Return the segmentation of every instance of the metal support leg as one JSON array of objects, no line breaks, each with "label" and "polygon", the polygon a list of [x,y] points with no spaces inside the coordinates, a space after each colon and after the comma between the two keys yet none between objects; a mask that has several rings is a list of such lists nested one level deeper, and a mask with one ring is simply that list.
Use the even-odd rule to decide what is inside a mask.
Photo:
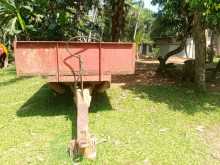
[{"label": "metal support leg", "polygon": [[73,154],[79,154],[84,156],[89,159],[95,159],[96,155],[96,149],[95,138],[90,136],[88,126],[88,115],[91,98],[90,92],[89,89],[85,89],[82,91],[81,89],[77,89],[73,92],[75,93],[75,97],[74,99],[76,104],[77,112],[77,135],[76,140],[72,140],[71,142],[70,149]]}]

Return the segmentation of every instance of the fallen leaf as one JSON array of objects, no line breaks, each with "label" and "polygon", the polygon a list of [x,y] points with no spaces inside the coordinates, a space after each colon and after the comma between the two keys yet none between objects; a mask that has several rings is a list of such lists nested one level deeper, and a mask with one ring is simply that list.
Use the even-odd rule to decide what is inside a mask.
[{"label": "fallen leaf", "polygon": [[204,128],[206,127],[199,125],[201,126],[197,126],[196,129],[196,130],[200,132],[204,132]]},{"label": "fallen leaf", "polygon": [[168,128],[163,128],[159,130],[160,133],[164,133],[168,131],[170,129]]}]

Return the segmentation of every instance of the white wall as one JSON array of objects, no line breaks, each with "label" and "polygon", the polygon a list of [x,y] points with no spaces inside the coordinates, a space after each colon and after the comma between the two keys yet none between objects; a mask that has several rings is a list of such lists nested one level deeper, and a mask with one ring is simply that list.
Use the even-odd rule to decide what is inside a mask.
[{"label": "white wall", "polygon": [[[177,54],[176,55],[184,57],[193,58],[195,58],[195,46],[192,38],[188,38],[186,44],[186,50],[184,50],[182,51]],[[161,44],[157,46],[160,48],[160,56],[163,56],[169,52],[176,49],[176,48],[180,45],[176,43],[176,44],[171,43],[169,44]]]},{"label": "white wall", "polygon": [[195,57],[195,46],[194,42],[192,38],[188,38],[186,42],[186,50],[185,57],[192,58],[194,59]]},{"label": "white wall", "polygon": [[[177,55],[181,56],[195,59],[195,45],[193,39],[194,38],[188,38],[186,42],[186,50],[184,50],[181,52],[177,54]],[[180,45],[174,41],[172,42],[174,43],[162,43],[157,46],[160,48],[160,56],[163,56],[169,52],[176,49],[176,48]],[[216,40],[217,38],[216,48],[217,54],[220,54],[220,35],[219,33],[217,37]],[[208,47],[211,43],[211,36],[208,32],[208,30],[206,30],[206,46]]]}]

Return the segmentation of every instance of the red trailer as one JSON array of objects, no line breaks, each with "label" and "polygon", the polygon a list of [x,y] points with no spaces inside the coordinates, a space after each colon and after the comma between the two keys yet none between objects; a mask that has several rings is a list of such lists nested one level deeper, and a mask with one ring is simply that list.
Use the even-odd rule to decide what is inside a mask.
[{"label": "red trailer", "polygon": [[58,91],[60,83],[69,85],[73,92],[75,97],[74,98],[77,109],[77,139],[71,141],[70,150],[75,151],[86,156],[88,158],[94,158],[96,153],[95,150],[95,143],[94,139],[90,137],[88,129],[88,110],[91,99],[91,91],[99,87],[103,89],[109,86],[111,79],[111,75],[120,74],[120,75],[127,74],[133,74],[135,67],[135,45],[132,43],[97,42],[87,42],[87,43],[68,41],[14,41],[14,48],[17,76],[46,76],[51,87]]}]

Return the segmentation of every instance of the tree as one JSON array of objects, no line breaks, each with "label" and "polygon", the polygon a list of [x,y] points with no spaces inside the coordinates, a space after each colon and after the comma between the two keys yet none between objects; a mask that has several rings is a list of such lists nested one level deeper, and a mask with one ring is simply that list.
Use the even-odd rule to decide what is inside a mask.
[{"label": "tree", "polygon": [[[103,40],[104,41],[132,41],[149,39],[149,33],[148,33],[152,19],[152,15],[150,11],[142,8],[139,4],[140,1],[126,0],[85,0],[81,1],[77,0],[60,0],[56,1],[52,0],[31,0],[27,1],[21,0],[0,0],[0,24],[1,22],[0,33],[0,39],[7,41],[12,41],[15,37],[19,40],[68,40],[76,36],[88,36]],[[138,21],[136,18],[137,13],[140,13]],[[8,29],[12,29],[9,36]],[[133,37],[136,31],[135,40]],[[10,26],[13,28],[8,28]]]},{"label": "tree", "polygon": [[[16,36],[21,33],[27,34],[27,27],[24,18],[22,17],[21,10],[29,11],[30,9],[29,7],[21,3],[18,3],[14,0],[0,0],[0,17],[1,31],[3,40],[6,40],[7,36]],[[27,35],[23,35],[24,39],[25,38],[29,37]]]},{"label": "tree", "polygon": [[176,36],[177,39],[180,43],[178,47],[170,52],[168,52],[165,56],[161,57],[162,56],[158,57],[158,59],[160,63],[159,70],[163,72],[166,68],[166,62],[168,58],[184,50],[187,38],[189,36],[192,34],[192,26],[193,18],[189,10],[188,5],[185,1],[168,1],[170,2],[154,0],[153,3],[158,3],[162,8],[157,15],[157,17],[154,23],[153,24],[153,29],[151,35],[154,38],[166,36]]},{"label": "tree", "polygon": [[125,27],[124,27],[122,40],[125,41],[131,41],[146,42],[151,42],[150,35],[152,25],[152,23],[154,20],[153,12],[148,9],[144,8],[143,7],[143,2],[142,0],[140,1],[136,1],[135,3],[131,3],[125,20]]},{"label": "tree", "polygon": [[90,0],[81,1],[75,0],[74,1],[70,0],[61,1],[45,0],[32,0],[33,11],[31,15],[27,16],[27,19],[31,25],[33,25],[34,30],[32,30],[31,35],[32,40],[68,40],[75,36],[88,36],[92,29],[94,30],[96,22],[92,21],[89,16],[89,12],[94,6],[98,8],[100,4],[97,0],[94,1]]},{"label": "tree", "polygon": [[160,15],[171,23],[169,26],[177,30],[177,37],[183,42],[177,49],[173,51],[168,53],[163,59],[167,60],[171,56],[177,52],[175,51],[181,50],[182,46],[186,40],[188,36],[192,35],[195,43],[195,57],[196,55],[195,64],[195,81],[199,89],[205,90],[205,65],[206,49],[205,30],[210,27],[216,27],[219,23],[219,16],[220,6],[218,0],[190,0],[192,1],[186,0],[178,0],[174,1],[158,0],[152,0],[153,4],[159,4],[161,9],[160,11]]},{"label": "tree", "polygon": [[125,4],[125,0],[116,0],[113,2],[112,9],[113,13],[112,20],[112,41],[119,41],[121,35],[124,27],[125,19],[125,8],[124,10]]},{"label": "tree", "polygon": [[[143,4],[142,0],[138,1],[126,0],[107,0],[105,1],[104,10],[104,18],[105,22],[104,35],[104,39],[105,41],[109,41],[109,40],[118,42],[119,41],[134,41],[137,33],[141,31],[140,30],[142,28],[144,29],[142,31],[145,31],[145,28],[141,26],[144,24],[144,21],[142,20],[143,16],[142,12],[145,11],[141,8],[143,8]],[[149,20],[145,20],[146,23]]]},{"label": "tree", "polygon": [[74,36],[83,35],[88,35],[92,31],[96,31],[93,33],[101,33],[97,30],[99,27],[98,22],[92,21],[89,15],[89,12],[94,6],[99,9],[100,5],[100,0],[88,0],[82,1],[74,0],[61,0],[57,1],[49,0],[32,0],[28,1],[18,0],[0,0],[0,16],[1,29],[0,33],[4,34],[5,38],[0,36],[1,39],[8,40],[9,34],[12,38],[16,37],[21,40],[68,40]]}]

